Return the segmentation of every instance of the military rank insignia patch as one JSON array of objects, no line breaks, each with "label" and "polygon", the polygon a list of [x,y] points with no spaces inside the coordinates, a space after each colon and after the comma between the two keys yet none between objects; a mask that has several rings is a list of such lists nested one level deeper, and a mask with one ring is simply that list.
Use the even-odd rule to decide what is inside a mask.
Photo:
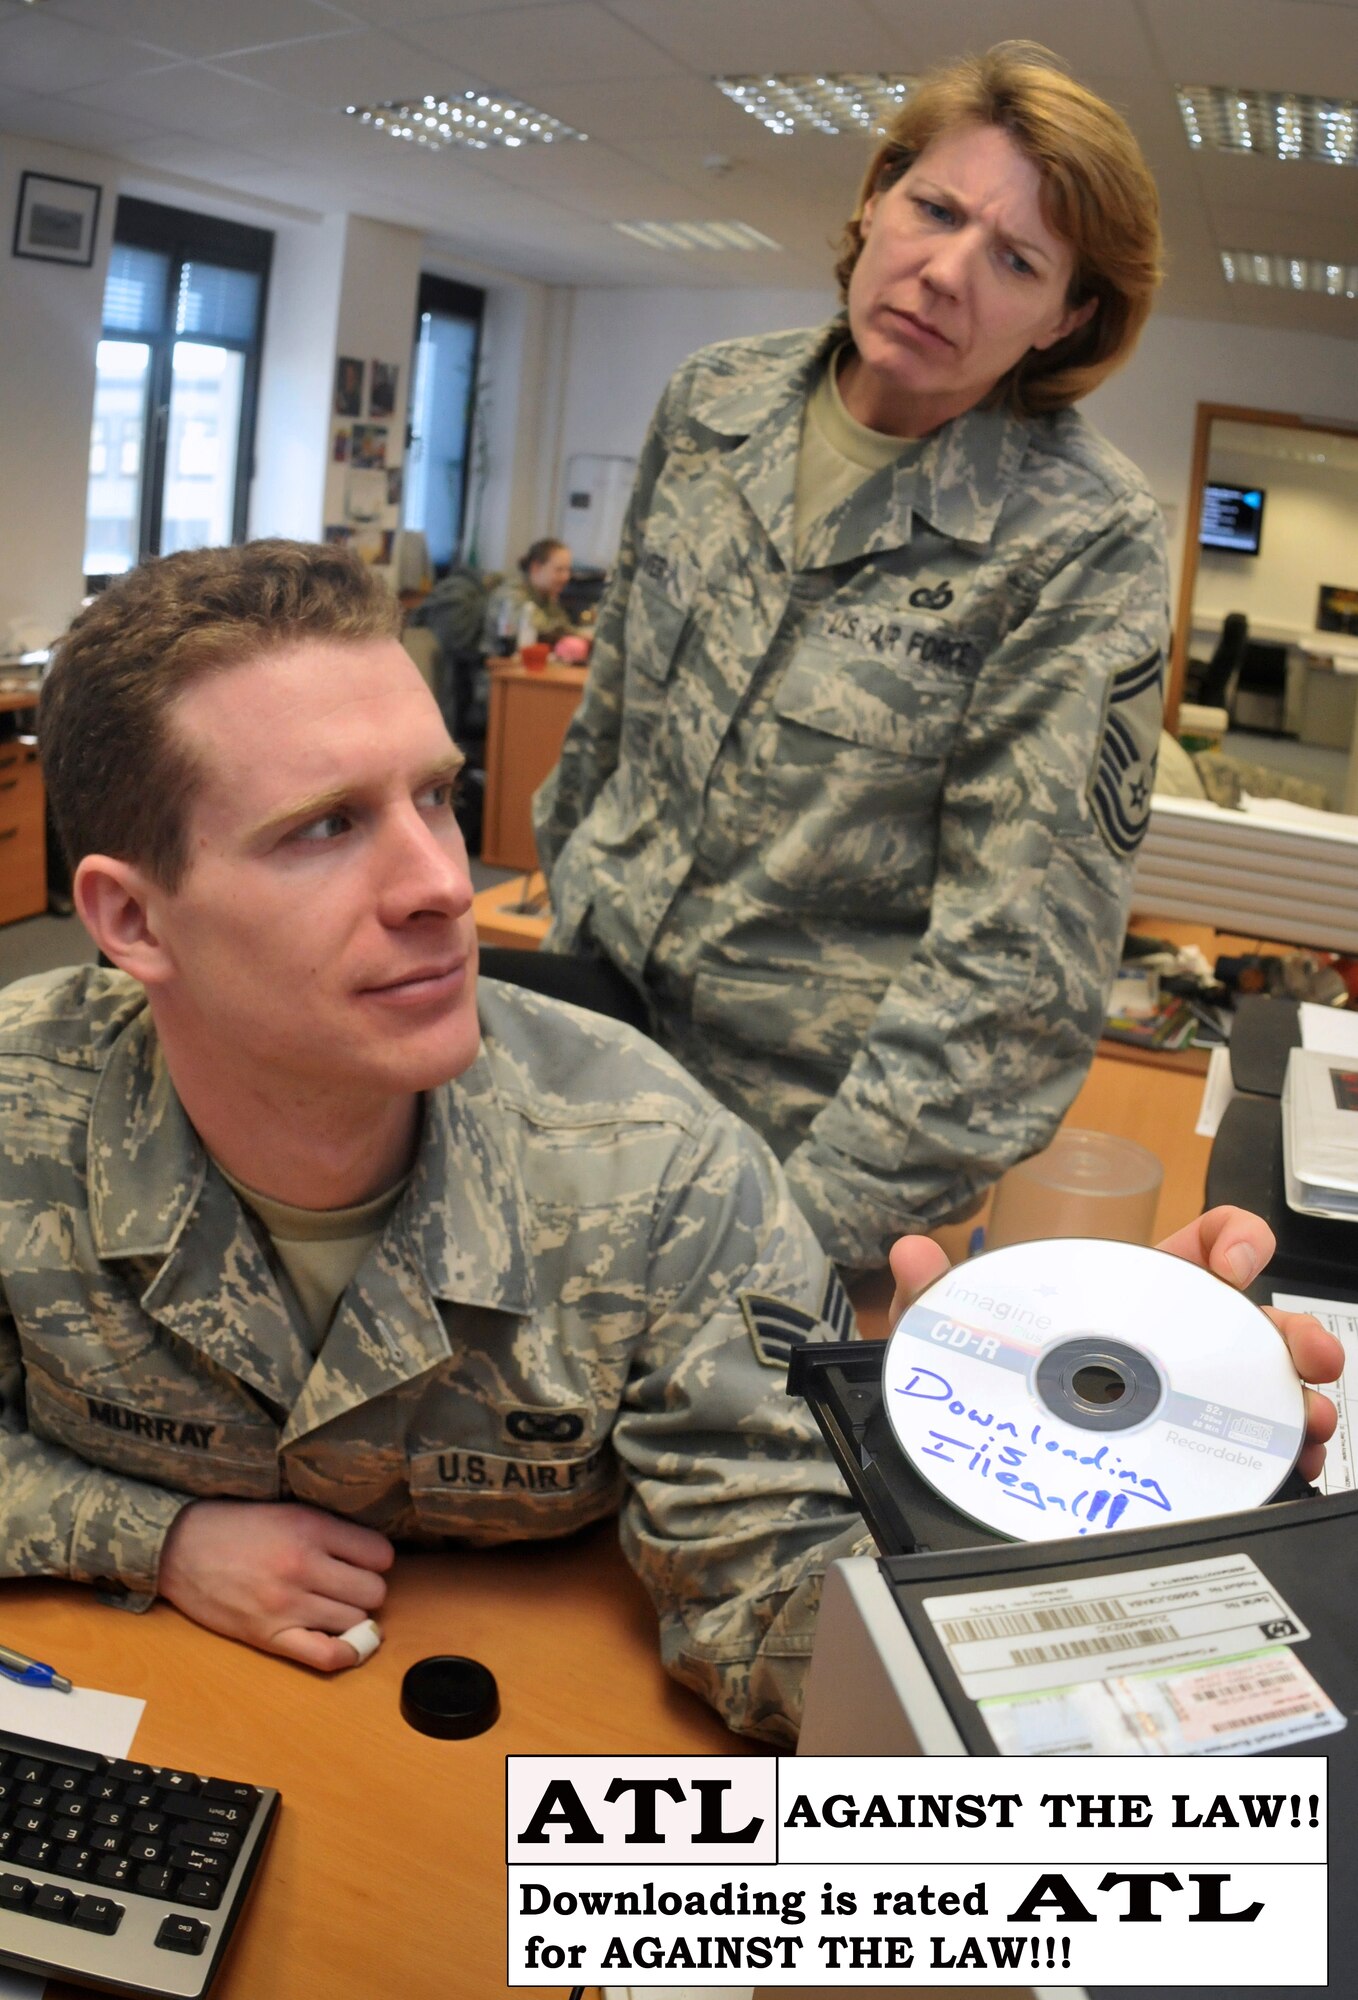
[{"label": "military rank insignia patch", "polygon": [[856,1331],[851,1305],[834,1266],[830,1266],[819,1312],[815,1313],[771,1295],[742,1291],[738,1296],[755,1353],[762,1366],[786,1370],[794,1350],[814,1337],[818,1326],[827,1326],[835,1339],[852,1339]]},{"label": "military rank insignia patch", "polygon": [[1103,839],[1116,855],[1131,856],[1140,845],[1149,817],[1161,718],[1160,689],[1164,663],[1159,651],[1147,659],[1121,670],[1113,680],[1096,766],[1090,786],[1090,802]]}]

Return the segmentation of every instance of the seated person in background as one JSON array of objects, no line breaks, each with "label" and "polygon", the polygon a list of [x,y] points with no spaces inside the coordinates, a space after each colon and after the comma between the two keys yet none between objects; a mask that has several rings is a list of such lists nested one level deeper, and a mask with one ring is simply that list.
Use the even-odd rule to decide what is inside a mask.
[{"label": "seated person in background", "polygon": [[520,577],[504,580],[493,592],[487,605],[483,642],[485,652],[504,657],[531,640],[553,644],[566,637],[578,637],[582,630],[561,605],[561,595],[572,575],[571,549],[557,540],[546,538],[536,541],[519,561]]},{"label": "seated person in background", "polygon": [[[115,969],[78,968],[27,979],[0,993],[0,1472],[4,1575],[73,1577],[144,1607],[157,1591],[206,1627],[325,1671],[355,1662],[340,1634],[381,1607],[395,1540],[484,1544],[564,1534],[619,1508],[624,1549],[657,1606],[665,1665],[739,1729],[790,1742],[826,1562],[869,1545],[805,1405],[784,1393],[788,1342],[843,1337],[853,1326],[840,1285],[765,1146],[650,1042],[615,1021],[478,978],[467,861],[451,806],[459,759],[427,687],[395,637],[397,606],[367,569],[340,549],[267,543],[168,556],[119,579],[75,619],[44,687],[40,730],[49,793],[72,862],[78,912]],[[1272,1248],[1262,1223],[1220,1210],[1169,1246],[1243,1284]],[[1313,1319],[1280,1321],[1298,1367],[1313,1381],[1336,1373],[1334,1344]],[[901,1282],[933,1274],[939,1252],[918,1240],[900,1250]],[[1307,1464],[1314,1470],[1335,1413],[1313,1396]]]}]

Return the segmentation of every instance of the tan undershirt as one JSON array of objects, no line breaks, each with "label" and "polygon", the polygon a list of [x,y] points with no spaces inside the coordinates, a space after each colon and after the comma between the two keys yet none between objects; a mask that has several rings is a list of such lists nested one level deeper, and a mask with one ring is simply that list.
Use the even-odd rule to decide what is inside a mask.
[{"label": "tan undershirt", "polygon": [[266,1228],[279,1263],[296,1291],[311,1333],[311,1351],[318,1354],[341,1296],[369,1251],[379,1239],[408,1182],[408,1172],[394,1187],[355,1207],[315,1211],[274,1200],[239,1182],[215,1160],[217,1170]]},{"label": "tan undershirt", "polygon": [[794,503],[794,543],[799,564],[811,529],[835,507],[852,495],[869,476],[919,446],[913,441],[881,434],[859,423],[844,406],[836,375],[849,348],[841,346],[834,354],[809,397],[796,468]]}]

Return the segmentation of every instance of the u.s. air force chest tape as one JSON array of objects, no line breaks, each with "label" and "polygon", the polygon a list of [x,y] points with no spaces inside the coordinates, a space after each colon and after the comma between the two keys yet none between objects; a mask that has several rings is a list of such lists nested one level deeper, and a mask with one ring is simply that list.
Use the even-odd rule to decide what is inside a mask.
[{"label": "u.s. air force chest tape", "polygon": [[518,1451],[490,1451],[454,1443],[410,1455],[407,1471],[411,1500],[418,1521],[451,1534],[469,1533],[478,1539],[509,1537],[529,1525],[535,1534],[563,1534],[615,1510],[621,1497],[621,1473],[611,1445],[595,1442],[584,1451],[550,1443],[528,1444]]}]

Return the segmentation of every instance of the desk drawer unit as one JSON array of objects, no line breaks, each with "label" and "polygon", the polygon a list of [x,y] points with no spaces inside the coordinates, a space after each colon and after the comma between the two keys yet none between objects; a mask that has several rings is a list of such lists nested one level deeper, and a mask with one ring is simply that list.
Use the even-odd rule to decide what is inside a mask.
[{"label": "desk drawer unit", "polygon": [[0,924],[44,912],[46,905],[46,877],[44,791],[36,748],[32,743],[19,739],[0,743]]}]

